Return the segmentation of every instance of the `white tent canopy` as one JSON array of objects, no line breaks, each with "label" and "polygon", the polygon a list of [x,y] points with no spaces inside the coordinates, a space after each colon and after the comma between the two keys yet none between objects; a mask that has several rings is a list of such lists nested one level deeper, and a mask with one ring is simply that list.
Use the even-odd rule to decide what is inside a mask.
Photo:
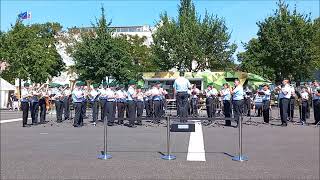
[{"label": "white tent canopy", "polygon": [[0,79],[0,108],[7,108],[7,105],[9,97],[9,91],[15,91],[16,89],[17,88],[5,80],[1,78]]}]

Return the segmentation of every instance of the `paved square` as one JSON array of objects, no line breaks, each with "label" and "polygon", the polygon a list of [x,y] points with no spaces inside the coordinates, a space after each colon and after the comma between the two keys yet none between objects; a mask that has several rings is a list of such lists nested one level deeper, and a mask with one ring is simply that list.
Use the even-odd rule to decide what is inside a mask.
[{"label": "paved square", "polygon": [[[54,123],[55,115],[48,115],[49,122],[45,125],[23,128],[21,121],[1,123],[1,179],[281,179],[319,179],[319,138],[320,128],[315,128],[314,125],[302,126],[289,123],[288,127],[281,127],[274,125],[266,125],[260,123],[256,126],[252,125],[243,125],[243,151],[250,159],[246,162],[238,162],[232,161],[232,156],[237,155],[238,143],[238,128],[219,126],[214,127],[201,125],[202,130],[205,161],[187,161],[189,147],[190,133],[171,133],[172,146],[172,154],[176,155],[178,159],[171,161],[162,160],[161,155],[166,153],[166,128],[164,124],[157,126],[146,125],[132,129],[122,126],[108,127],[108,151],[114,158],[105,161],[97,159],[97,155],[103,150],[103,126],[101,122],[96,126],[88,125],[88,119],[85,119],[86,125],[81,128],[73,128],[71,122],[66,121],[61,124]],[[21,113],[1,110],[1,120],[16,119],[21,117]],[[262,122],[262,118],[254,117],[253,121]],[[272,120],[272,124],[280,124],[279,120]],[[306,121],[314,122],[313,118]],[[202,152],[189,152],[189,153],[204,153]],[[275,112],[272,117],[277,117]]]}]

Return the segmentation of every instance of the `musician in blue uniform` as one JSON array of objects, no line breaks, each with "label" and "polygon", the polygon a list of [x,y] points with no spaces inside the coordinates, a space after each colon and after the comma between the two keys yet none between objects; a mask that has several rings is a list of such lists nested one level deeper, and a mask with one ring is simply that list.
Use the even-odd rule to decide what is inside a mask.
[{"label": "musician in blue uniform", "polygon": [[75,87],[73,91],[72,92],[72,98],[74,105],[75,110],[75,114],[73,126],[76,127],[80,127],[84,124],[81,123],[83,117],[82,116],[82,103],[84,95],[83,91],[80,89],[81,83],[82,82],[77,82]]},{"label": "musician in blue uniform", "polygon": [[135,86],[136,82],[134,80],[130,80],[129,82],[129,86],[127,92],[127,109],[128,113],[129,123],[128,127],[133,128],[137,127],[136,126],[134,123],[136,116],[136,104],[134,99],[136,98],[136,93]]},{"label": "musician in blue uniform", "polygon": [[30,108],[32,121],[32,125],[37,125],[38,123],[39,106],[39,96],[40,94],[36,91],[34,90],[32,93],[32,95],[30,99]]},{"label": "musician in blue uniform", "polygon": [[111,82],[106,90],[107,101],[105,107],[105,115],[107,115],[108,121],[108,126],[112,126],[114,125],[114,121],[116,108],[116,102],[115,85],[116,85],[115,82]]},{"label": "musician in blue uniform", "polygon": [[238,127],[240,118],[241,113],[242,115],[244,100],[244,93],[242,85],[240,83],[239,79],[235,79],[234,82],[234,88],[232,89],[230,89],[230,91],[232,95],[232,101],[233,105],[234,117],[237,123],[238,124],[234,127]]},{"label": "musician in blue uniform", "polygon": [[92,84],[93,88],[90,92],[89,98],[90,96],[90,101],[92,109],[92,121],[93,125],[95,125],[97,121],[99,109],[99,105],[98,100],[100,93],[98,90],[99,84]]},{"label": "musician in blue uniform", "polygon": [[29,104],[30,98],[32,95],[29,89],[29,83],[24,83],[24,87],[25,88],[21,89],[21,94],[20,98],[22,113],[23,111],[22,116],[23,121],[22,119],[22,121],[23,127],[27,127],[27,123],[29,108]]},{"label": "musician in blue uniform", "polygon": [[264,123],[269,123],[269,118],[270,104],[271,90],[270,92],[269,87],[266,83],[263,87],[263,88],[260,92],[261,96],[262,94],[262,99],[263,107],[262,105],[263,115]]},{"label": "musician in blue uniform", "polygon": [[[230,118],[232,113],[231,104],[231,94],[229,86],[228,82],[227,84],[226,82],[223,86],[223,88],[220,93],[223,98],[223,108],[224,114],[226,118]],[[231,126],[231,121],[229,120],[225,120],[225,126]]]},{"label": "musician in blue uniform", "polygon": [[118,125],[122,125],[124,122],[123,123],[126,106],[126,103],[127,93],[124,88],[125,88],[124,84],[119,84],[118,86],[118,90],[114,93],[116,93],[116,99],[117,109]]}]

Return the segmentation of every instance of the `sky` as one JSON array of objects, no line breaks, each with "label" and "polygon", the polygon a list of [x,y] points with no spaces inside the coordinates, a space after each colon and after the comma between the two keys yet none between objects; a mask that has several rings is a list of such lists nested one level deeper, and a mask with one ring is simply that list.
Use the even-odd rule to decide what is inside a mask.
[{"label": "sky", "polygon": [[[1,0],[1,31],[8,31],[20,12],[30,11],[32,14],[32,19],[24,22],[29,23],[59,22],[65,28],[77,26],[78,27],[87,27],[99,17],[101,13],[100,9],[103,4],[107,18],[112,21],[112,26],[145,25],[154,26],[159,19],[160,13],[167,12],[169,16],[176,17],[179,0],[107,0],[103,1],[73,0],[58,1],[48,0],[24,0],[20,1],[12,0]],[[237,52],[244,51],[242,44],[255,37],[258,30],[256,23],[263,20],[267,17],[272,15],[277,7],[276,0],[194,0],[195,7],[199,15],[203,16],[206,11],[219,17],[224,18],[229,31],[231,34],[231,41],[238,45]],[[320,5],[318,0],[287,0],[290,9],[293,10],[295,3],[299,13],[310,14],[312,19],[319,17],[319,7]]]}]

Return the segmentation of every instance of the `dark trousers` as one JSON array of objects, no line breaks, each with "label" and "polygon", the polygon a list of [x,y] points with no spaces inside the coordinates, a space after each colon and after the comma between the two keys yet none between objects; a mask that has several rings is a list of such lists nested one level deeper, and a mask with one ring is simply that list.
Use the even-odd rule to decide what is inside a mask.
[{"label": "dark trousers", "polygon": [[65,121],[67,119],[69,119],[70,115],[70,101],[69,97],[65,97],[63,101],[63,107],[64,113],[64,117]]},{"label": "dark trousers", "polygon": [[315,123],[318,123],[320,120],[320,100],[313,100],[314,115]]},{"label": "dark trousers", "polygon": [[198,116],[198,98],[191,98],[191,114],[194,116]]},{"label": "dark trousers", "polygon": [[83,120],[86,116],[87,102],[88,101],[83,101],[82,104],[81,109],[81,113],[80,124],[82,127],[83,123]]},{"label": "dark trousers", "polygon": [[308,105],[308,101],[302,101],[301,107],[299,107],[300,112],[301,110],[300,114],[301,112],[301,118],[300,116],[301,121],[306,122],[307,111]]},{"label": "dark trousers", "polygon": [[294,107],[295,99],[294,98],[290,98],[290,99],[287,112],[288,112],[288,116],[292,121],[294,114]]},{"label": "dark trousers", "polygon": [[270,105],[270,101],[263,101],[263,108],[262,106],[263,114],[263,118],[265,123],[269,123],[269,115]]},{"label": "dark trousers", "polygon": [[45,123],[46,117],[46,106],[45,102],[43,103],[39,103],[40,109],[40,123]]},{"label": "dark trousers", "polygon": [[287,123],[288,112],[288,108],[290,100],[291,99],[283,98],[281,99],[280,100],[280,114],[282,123],[285,124]]},{"label": "dark trousers", "polygon": [[81,125],[82,113],[82,103],[80,102],[76,102],[75,104],[74,102],[75,115],[74,120],[74,124],[72,125],[76,126],[80,126]]},{"label": "dark trousers", "polygon": [[127,104],[128,104],[128,112],[129,124],[132,125],[134,124],[136,112],[136,106],[135,101],[131,100],[129,100]]},{"label": "dark trousers", "polygon": [[[224,114],[226,118],[230,118],[231,116],[231,101],[227,100],[224,100],[223,103],[223,108]],[[231,124],[231,120],[225,120],[225,125],[230,126]]]},{"label": "dark trousers", "polygon": [[144,105],[143,101],[137,101],[136,104],[137,115],[138,123],[141,123],[141,118],[143,114]]},{"label": "dark trousers", "polygon": [[82,112],[83,118],[87,118],[86,114],[87,106],[87,101],[83,101],[85,102],[81,102],[83,103],[82,106]]},{"label": "dark trousers", "polygon": [[261,117],[263,109],[262,111],[262,106],[264,105],[261,106],[255,110],[257,110],[257,116],[260,117]]},{"label": "dark trousers", "polygon": [[242,114],[243,110],[243,108],[244,100],[233,100],[233,104],[234,118],[235,119],[237,123],[239,123],[240,115]]},{"label": "dark trousers", "polygon": [[113,123],[114,123],[115,113],[116,107],[116,103],[113,101],[108,101],[106,102],[106,106],[105,111],[106,109],[105,115],[107,116],[108,120],[108,122]]},{"label": "dark trousers", "polygon": [[160,100],[160,118],[164,113],[164,101],[162,100]]},{"label": "dark trousers", "polygon": [[57,122],[62,122],[62,118],[63,108],[63,102],[59,100],[56,100],[55,103],[56,108],[56,112]]},{"label": "dark trousers", "polygon": [[105,115],[105,109],[106,103],[106,99],[102,99],[100,100],[101,114],[101,120],[104,121]]},{"label": "dark trousers", "polygon": [[146,115],[148,117],[152,117],[152,100],[149,100],[145,101]]},{"label": "dark trousers", "polygon": [[212,98],[206,98],[206,109],[208,118],[211,118],[215,116],[215,112],[214,99]]},{"label": "dark trousers", "polygon": [[153,112],[154,110],[154,119],[155,117],[158,122],[161,116],[161,101],[159,100],[154,100],[153,102],[154,108]]},{"label": "dark trousers", "polygon": [[177,116],[180,117],[180,113],[179,102],[179,98],[180,97],[176,96],[176,104]]},{"label": "dark trousers", "polygon": [[182,122],[186,122],[186,119],[188,115],[188,93],[186,92],[178,92],[177,95],[178,104],[180,120]]},{"label": "dark trousers", "polygon": [[98,105],[98,101],[93,101],[92,103],[91,101],[92,107],[92,118],[93,122],[96,122],[98,117],[99,108]]},{"label": "dark trousers", "polygon": [[245,99],[244,102],[244,113],[248,116],[252,115],[251,114],[251,101],[250,97],[249,97]]},{"label": "dark trousers", "polygon": [[38,123],[39,106],[39,102],[31,102],[30,105],[30,109],[31,113],[32,123],[34,124]]},{"label": "dark trousers", "polygon": [[310,118],[310,104],[308,100],[307,106],[307,110],[306,117],[307,119]]},{"label": "dark trousers", "polygon": [[117,116],[119,120],[118,119],[118,123],[122,123],[121,124],[123,123],[124,115],[126,107],[126,106],[125,102],[117,102],[117,108],[118,114]]},{"label": "dark trousers", "polygon": [[29,102],[21,102],[21,108],[23,112],[22,115],[23,120],[22,123],[23,121],[23,126],[27,125],[28,114],[29,110]]}]

